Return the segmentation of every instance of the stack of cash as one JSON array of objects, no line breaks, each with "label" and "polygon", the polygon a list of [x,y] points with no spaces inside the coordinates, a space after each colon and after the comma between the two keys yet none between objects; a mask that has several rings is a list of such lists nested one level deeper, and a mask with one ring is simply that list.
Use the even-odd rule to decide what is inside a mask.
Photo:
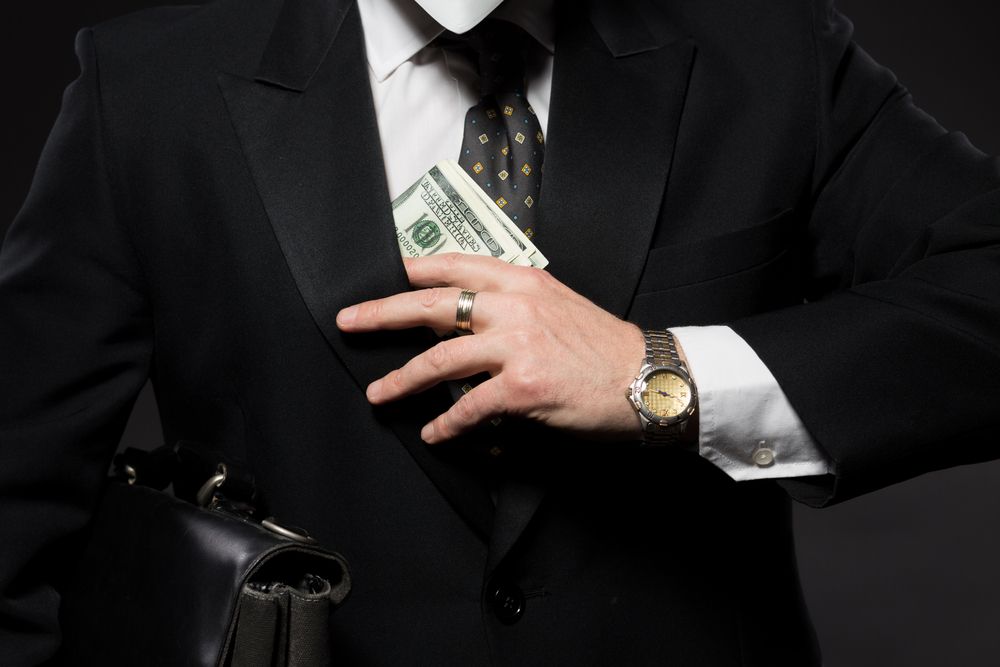
[{"label": "stack of cash", "polygon": [[545,268],[549,262],[517,226],[453,160],[446,160],[435,165],[392,203],[398,243],[403,257],[417,257],[449,252],[494,256],[510,264]]}]

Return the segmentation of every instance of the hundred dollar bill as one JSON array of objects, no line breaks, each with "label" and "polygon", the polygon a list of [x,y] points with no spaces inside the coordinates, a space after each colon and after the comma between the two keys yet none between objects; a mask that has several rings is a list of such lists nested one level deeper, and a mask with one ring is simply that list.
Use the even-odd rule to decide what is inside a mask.
[{"label": "hundred dollar bill", "polygon": [[494,256],[508,263],[543,268],[548,262],[531,242],[454,161],[443,161],[424,174],[392,203],[397,239],[403,256],[416,257],[448,252]]},{"label": "hundred dollar bill", "polygon": [[528,262],[517,262],[539,268],[545,268],[549,263],[547,259],[533,243],[493,200],[488,197],[485,193],[459,165],[454,160],[447,160],[439,163],[438,167],[451,178],[454,182],[464,184],[464,190],[471,191],[482,204],[491,217],[504,232],[505,238],[509,238],[519,249],[523,258],[527,258]]},{"label": "hundred dollar bill", "polygon": [[436,165],[392,203],[398,242],[404,255],[416,257],[446,252],[455,252],[493,256],[509,262],[521,253],[515,245],[503,238],[484,216],[478,201],[467,193],[460,193]]}]

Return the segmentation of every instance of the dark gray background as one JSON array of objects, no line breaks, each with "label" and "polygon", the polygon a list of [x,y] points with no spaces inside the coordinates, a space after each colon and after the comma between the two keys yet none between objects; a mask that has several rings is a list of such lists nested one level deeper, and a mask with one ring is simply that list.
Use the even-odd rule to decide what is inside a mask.
[{"label": "dark gray background", "polygon": [[[1000,665],[1000,462],[935,473],[826,510],[795,509],[801,575],[829,667],[977,665]],[[842,0],[838,6],[855,21],[857,40],[882,63],[891,67],[914,93],[917,103],[948,127],[964,130],[977,146],[995,155],[1000,151],[1000,86],[995,73],[1000,60],[1000,5],[971,0],[892,2],[888,0]],[[4,97],[0,105],[4,172],[0,194],[0,234],[5,231],[24,198],[45,136],[58,110],[61,90],[77,73],[71,44],[76,28],[156,2],[152,0],[92,0],[88,2],[41,3],[6,8],[2,31]],[[147,386],[137,405],[124,438],[131,443],[155,442],[160,438],[154,400]],[[768,577],[768,563],[741,563],[747,577]],[[773,627],[774,641],[782,642],[782,627]]]}]

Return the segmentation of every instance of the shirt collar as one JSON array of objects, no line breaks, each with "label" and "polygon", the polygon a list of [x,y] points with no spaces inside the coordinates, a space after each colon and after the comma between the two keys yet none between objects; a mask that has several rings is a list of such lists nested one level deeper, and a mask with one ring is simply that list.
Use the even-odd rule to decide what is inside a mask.
[{"label": "shirt collar", "polygon": [[[377,80],[381,83],[400,66],[429,44],[445,30],[413,0],[357,0],[364,33],[367,60]],[[514,23],[521,27],[548,51],[554,54],[554,30],[552,14],[554,0],[506,0],[491,15]]]}]

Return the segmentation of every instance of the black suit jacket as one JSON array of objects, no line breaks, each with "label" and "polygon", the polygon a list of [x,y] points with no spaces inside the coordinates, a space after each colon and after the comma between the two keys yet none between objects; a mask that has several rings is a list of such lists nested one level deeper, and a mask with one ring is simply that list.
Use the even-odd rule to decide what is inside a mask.
[{"label": "black suit jacket", "polygon": [[[445,390],[373,410],[361,388],[428,345],[426,331],[346,337],[335,328],[333,315],[344,305],[408,289],[393,230],[357,12],[350,0],[222,0],[201,8],[169,8],[136,14],[80,33],[77,46],[83,74],[68,90],[30,195],[0,254],[0,522],[6,535],[0,559],[0,651],[4,665],[37,664],[58,646],[59,573],[73,560],[130,406],[148,376],[154,383],[166,439],[210,442],[253,470],[267,511],[308,529],[352,560],[355,593],[330,626],[343,664],[574,664],[816,665],[819,657],[796,577],[787,492],[815,505],[834,502],[937,468],[993,457],[997,418],[1000,177],[996,163],[916,109],[904,89],[852,43],[850,24],[820,1],[563,3],[560,9],[540,223],[553,275],[608,310],[646,327],[727,323],[743,336],[770,367],[814,438],[836,463],[836,479],[735,484],[708,462],[681,452],[578,442],[543,428],[512,424],[430,451],[418,438],[420,425],[448,405]],[[525,597],[520,619],[505,625],[496,611],[497,592]]]}]

